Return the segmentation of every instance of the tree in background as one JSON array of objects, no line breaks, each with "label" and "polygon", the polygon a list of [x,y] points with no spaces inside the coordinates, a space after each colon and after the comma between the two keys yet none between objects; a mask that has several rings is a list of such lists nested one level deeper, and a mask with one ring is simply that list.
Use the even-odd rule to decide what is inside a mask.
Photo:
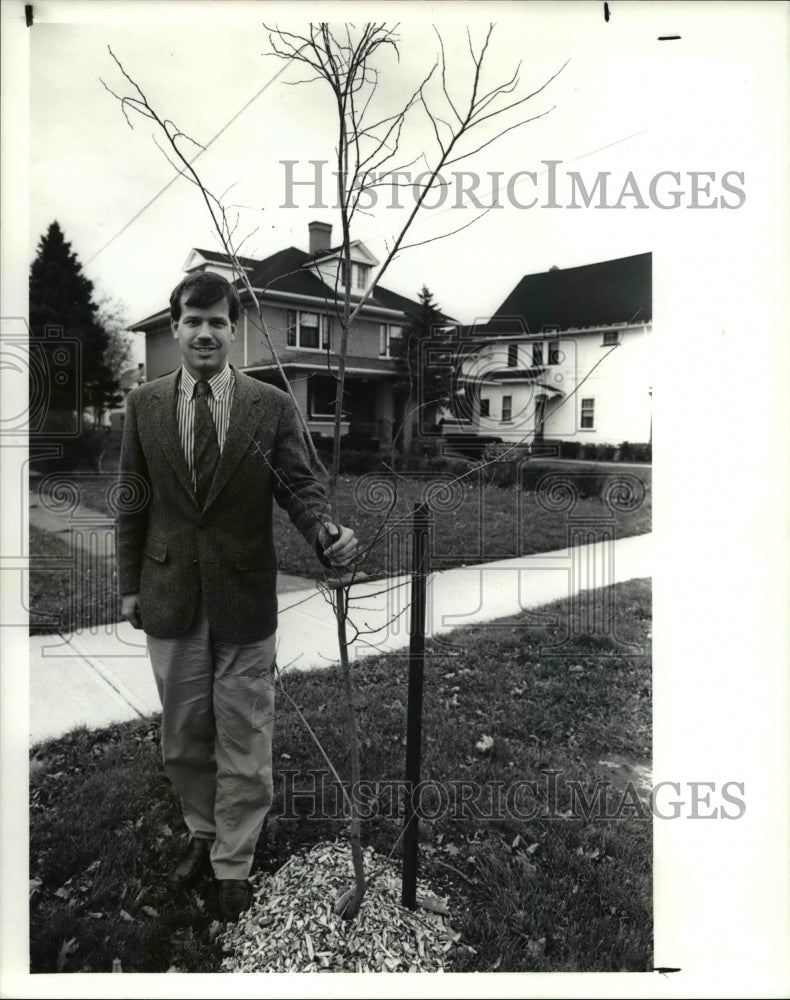
[{"label": "tree in background", "polygon": [[[118,381],[106,360],[110,338],[103,326],[98,307],[93,298],[94,284],[82,273],[82,266],[55,220],[39,241],[36,257],[31,266],[29,285],[29,311],[32,352],[40,345],[40,365],[31,365],[31,399],[40,392],[42,379],[46,381],[46,414],[40,430],[53,432],[52,443],[71,443],[64,449],[63,458],[71,466],[87,457],[94,458],[95,448],[90,439],[95,429],[82,426],[82,415],[87,409],[92,413],[94,428],[98,427],[106,411],[122,402]],[[56,372],[49,369],[51,357],[57,360]],[[80,433],[68,435],[62,432],[72,428]],[[57,344],[65,345],[58,354]]]},{"label": "tree in background", "polygon": [[29,310],[31,330],[34,337],[44,337],[48,328],[62,328],[64,338],[76,340],[80,344],[79,357],[74,356],[70,369],[63,372],[61,380],[52,380],[50,409],[73,409],[76,401],[81,400],[84,409],[90,409],[99,420],[104,412],[119,402],[117,381],[108,367],[105,357],[109,342],[109,335],[102,325],[97,306],[93,298],[93,283],[85,277],[77,255],[73,252],[58,223],[54,221],[39,242],[36,258],[31,267],[29,289]]},{"label": "tree in background", "polygon": [[436,425],[439,411],[450,403],[453,393],[453,358],[448,327],[452,325],[434,301],[432,293],[424,284],[419,294],[419,307],[411,314],[411,324],[404,332],[400,357],[401,377],[395,386],[403,407],[400,448],[408,461],[415,447],[415,432],[422,428],[429,430]]},{"label": "tree in background", "polygon": [[97,315],[100,325],[106,333],[108,342],[104,354],[104,362],[114,381],[120,385],[121,378],[131,365],[133,346],[132,335],[126,330],[127,318],[127,311],[125,303],[105,295],[99,302],[97,308]]}]

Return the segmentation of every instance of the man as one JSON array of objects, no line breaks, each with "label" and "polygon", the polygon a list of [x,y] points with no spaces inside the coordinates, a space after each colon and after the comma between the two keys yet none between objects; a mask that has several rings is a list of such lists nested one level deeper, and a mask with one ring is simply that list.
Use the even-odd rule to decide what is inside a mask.
[{"label": "man", "polygon": [[295,408],[288,394],[244,375],[227,362],[241,306],[235,288],[218,274],[200,273],[186,277],[170,295],[171,327],[183,358],[180,369],[129,393],[121,456],[121,478],[145,494],[136,510],[118,517],[119,579],[124,617],[147,634],[148,649],[162,704],[162,751],[165,770],[179,795],[190,838],[188,850],[169,875],[173,889],[189,889],[214,870],[222,917],[234,921],[249,903],[252,854],[273,794],[271,751],[274,705],[275,635],[277,621],[276,560],[272,534],[272,500],[276,499],[325,565],[346,565],[358,545],[352,530],[329,524],[326,493],[314,476]]}]

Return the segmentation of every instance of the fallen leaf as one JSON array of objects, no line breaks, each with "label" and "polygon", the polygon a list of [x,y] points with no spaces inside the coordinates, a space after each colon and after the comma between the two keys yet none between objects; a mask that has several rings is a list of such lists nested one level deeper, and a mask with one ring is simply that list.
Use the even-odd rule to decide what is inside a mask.
[{"label": "fallen leaf", "polygon": [[57,972],[62,972],[67,962],[70,955],[77,951],[79,946],[75,937],[70,939],[63,941],[58,952],[56,963]]},{"label": "fallen leaf", "polygon": [[547,938],[543,937],[539,939],[528,939],[526,947],[526,952],[529,957],[540,957],[545,953],[546,939]]},{"label": "fallen leaf", "polygon": [[492,737],[484,734],[479,741],[475,745],[475,749],[481,752],[486,752],[491,750],[494,745],[494,741]]},{"label": "fallen leaf", "polygon": [[116,957],[113,959],[112,966],[112,973],[122,973],[123,971],[122,964],[120,959]]},{"label": "fallen leaf", "polygon": [[144,913],[149,916],[155,918],[159,916],[158,911],[154,908],[150,906],[146,905],[141,908]]},{"label": "fallen leaf", "polygon": [[425,894],[417,896],[417,902],[420,907],[434,913],[442,915],[449,915],[449,910],[445,903],[436,896],[432,894]]},{"label": "fallen leaf", "polygon": [[42,880],[38,878],[34,878],[29,880],[29,899],[31,899],[36,891],[39,889],[42,883]]}]

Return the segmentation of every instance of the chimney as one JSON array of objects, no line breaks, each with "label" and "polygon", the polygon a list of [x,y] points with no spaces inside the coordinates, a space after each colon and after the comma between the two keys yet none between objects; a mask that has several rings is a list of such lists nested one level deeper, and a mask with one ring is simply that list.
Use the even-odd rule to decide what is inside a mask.
[{"label": "chimney", "polygon": [[309,252],[311,255],[321,251],[330,250],[331,244],[332,224],[317,221],[313,221],[308,224],[309,236]]}]

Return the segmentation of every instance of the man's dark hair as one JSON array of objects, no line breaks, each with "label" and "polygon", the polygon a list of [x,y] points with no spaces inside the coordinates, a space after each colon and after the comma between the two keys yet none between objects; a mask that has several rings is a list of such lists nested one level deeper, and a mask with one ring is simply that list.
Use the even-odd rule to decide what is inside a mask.
[{"label": "man's dark hair", "polygon": [[228,312],[231,323],[237,323],[240,313],[240,301],[236,288],[223,277],[213,272],[199,272],[186,276],[174,289],[170,297],[170,313],[172,321],[177,323],[180,318],[183,298],[184,304],[198,308],[209,308],[224,298],[228,304]]}]

